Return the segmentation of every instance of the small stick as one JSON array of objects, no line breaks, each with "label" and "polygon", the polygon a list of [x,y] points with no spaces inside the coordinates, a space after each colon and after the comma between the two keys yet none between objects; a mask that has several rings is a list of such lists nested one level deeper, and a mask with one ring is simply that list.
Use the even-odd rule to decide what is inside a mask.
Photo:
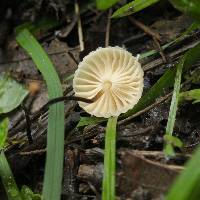
[{"label": "small stick", "polygon": [[72,19],[71,23],[66,26],[63,30],[58,31],[55,33],[57,37],[58,36],[60,38],[66,38],[73,29],[76,23],[77,23],[78,17],[79,16],[75,15],[72,17]]},{"label": "small stick", "polygon": [[158,38],[153,37],[154,42],[158,49],[159,53],[161,56],[164,63],[168,62],[167,61],[166,57],[162,48],[158,40],[156,39]]},{"label": "small stick", "polygon": [[93,102],[92,100],[81,97],[69,96],[63,96],[61,97],[55,98],[48,101],[48,103],[47,103],[42,107],[48,107],[53,104],[63,101],[67,101],[71,100],[80,101],[87,103],[91,103]]},{"label": "small stick", "polygon": [[156,45],[161,56],[164,63],[166,63],[166,61],[167,61],[162,48],[161,47],[159,42],[161,41],[160,35],[152,30],[152,29],[147,26],[141,22],[135,19],[134,17],[130,16],[129,15],[129,20],[135,25],[142,30],[147,34],[151,36],[152,37],[154,42]]},{"label": "small stick", "polygon": [[147,26],[141,22],[135,19],[134,17],[130,16],[129,15],[129,20],[135,25],[142,30],[147,34],[154,38],[155,38],[159,41],[161,41],[160,35],[152,30],[152,29]]},{"label": "small stick", "polygon": [[22,110],[23,108],[26,124],[26,131],[29,144],[32,144],[33,143],[33,139],[31,133],[31,120],[29,114],[29,112],[25,105],[22,103],[21,106]]},{"label": "small stick", "polygon": [[75,0],[75,12],[78,17],[78,31],[79,41],[80,47],[80,51],[83,51],[84,49],[83,34],[82,28],[80,15],[80,11],[79,7],[78,0]]},{"label": "small stick", "polygon": [[25,156],[26,154],[26,156],[31,155],[37,154],[41,154],[46,152],[46,148],[42,149],[40,149],[26,152],[21,152],[18,154],[23,155]]},{"label": "small stick", "polygon": [[109,9],[107,23],[106,29],[105,42],[105,47],[108,47],[109,45],[110,34],[111,20],[112,9]]}]

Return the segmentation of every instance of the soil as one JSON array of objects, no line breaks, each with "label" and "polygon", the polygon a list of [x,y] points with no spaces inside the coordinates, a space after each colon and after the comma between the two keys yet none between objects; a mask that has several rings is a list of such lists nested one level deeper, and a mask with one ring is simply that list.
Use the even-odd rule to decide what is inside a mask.
[{"label": "soil", "polygon": [[[74,1],[52,0],[6,1],[2,0],[0,11],[0,73],[8,73],[13,78],[31,90],[30,85],[36,83],[39,88],[39,92],[28,96],[24,103],[33,116],[48,100],[47,90],[41,75],[30,58],[23,49],[18,46],[15,39],[15,28],[25,22],[37,22],[44,18],[57,20],[57,25],[47,30],[37,32],[36,36],[53,62],[63,84],[63,89],[66,95],[73,95],[71,82],[65,79],[76,70],[78,64],[86,54],[99,47],[104,47],[107,40],[110,46],[117,46],[124,47],[134,55],[140,54],[152,50],[159,50],[159,47],[178,37],[194,20],[174,9],[167,1],[163,1],[129,17],[109,20],[110,11],[97,11],[93,1],[83,1],[79,2],[84,44],[84,50],[80,51],[79,38],[77,27],[77,17],[74,11]],[[170,97],[159,103],[130,120],[120,123],[117,128],[117,199],[126,200],[161,200],[169,189],[175,178],[183,169],[184,165],[199,142],[200,136],[200,108],[199,104],[184,103],[179,106],[174,131],[174,135],[180,138],[184,144],[183,149],[176,149],[177,153],[175,157],[166,159],[163,150],[163,137],[167,123],[170,101]],[[105,123],[98,125],[77,129],[76,126],[81,116],[89,116],[79,108],[76,102],[70,101],[65,106],[65,157],[62,195],[62,199],[79,199],[83,200],[100,199],[103,170],[103,158]],[[9,114],[10,121],[9,134],[9,144],[6,153],[18,185],[27,185],[35,192],[41,193],[44,170],[47,120],[47,113],[43,111],[32,123],[31,127],[33,143],[29,145],[26,135],[26,125],[22,109],[17,109]],[[157,81],[168,68],[173,67],[177,60],[182,54],[199,40],[200,31],[195,31],[181,41],[175,44],[163,52],[141,60],[145,72],[144,93]],[[184,86],[186,90],[199,87],[199,82],[190,82]],[[1,184],[0,189],[2,199],[6,199],[5,193]],[[118,4],[111,9],[115,10],[122,4]],[[146,26],[146,31],[137,22]],[[165,92],[166,96],[171,90]],[[14,143],[11,141],[19,141]]]}]

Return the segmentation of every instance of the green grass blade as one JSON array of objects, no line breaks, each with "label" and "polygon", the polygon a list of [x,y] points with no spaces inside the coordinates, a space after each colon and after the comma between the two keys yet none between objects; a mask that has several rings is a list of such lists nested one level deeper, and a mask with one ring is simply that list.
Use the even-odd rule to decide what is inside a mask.
[{"label": "green grass blade", "polygon": [[120,0],[96,0],[96,4],[97,8],[101,10],[105,10],[109,8],[118,2]]},{"label": "green grass blade", "polygon": [[[171,136],[169,139],[170,140],[165,140],[166,142],[164,149],[165,154],[169,156],[173,156],[174,154],[173,146],[172,141],[174,139],[172,135],[175,121],[176,117],[177,107],[178,109],[179,94],[181,82],[182,71],[183,69],[185,58],[185,56],[182,56],[177,66],[177,68],[175,80],[173,93],[171,103],[170,108],[167,125],[166,128],[166,133],[164,134]],[[165,138],[167,138],[166,136]]]},{"label": "green grass blade", "polygon": [[21,195],[23,198],[23,200],[41,200],[42,199],[41,196],[42,195],[36,194],[28,187],[24,185],[23,185],[21,189]]},{"label": "green grass blade", "polygon": [[178,101],[180,88],[181,82],[182,71],[184,64],[185,57],[182,57],[180,60],[179,64],[177,66],[177,70],[175,80],[173,93],[171,102],[170,109],[169,113],[168,120],[166,128],[166,134],[172,135],[173,131],[174,123],[175,123],[176,113],[178,106]]},{"label": "green grass blade", "polygon": [[92,116],[94,117],[81,117],[79,123],[77,124],[77,128],[80,127],[88,125],[93,125],[106,121],[106,118],[100,118],[96,117]]},{"label": "green grass blade", "polygon": [[105,143],[104,162],[104,172],[103,183],[102,200],[114,200],[115,198],[115,175],[116,157],[116,133],[117,117],[112,117],[108,119],[108,120],[105,137]]},{"label": "green grass blade", "polygon": [[0,149],[3,149],[4,146],[7,138],[8,130],[8,125],[9,123],[8,118],[3,119],[0,123]]},{"label": "green grass blade", "polygon": [[[64,141],[64,103],[58,103],[49,107],[49,113],[48,125],[47,142],[47,151],[45,171],[43,190],[43,200],[56,200],[60,199],[63,168]],[[24,30],[17,35],[17,40],[20,45],[27,51],[42,74],[46,82],[48,90],[48,94],[50,99],[59,97],[63,95],[61,84],[59,80],[58,76],[49,58],[40,45],[36,40],[30,33],[28,30]]]},{"label": "green grass blade", "polygon": [[199,103],[200,101],[200,89],[194,89],[192,90],[188,90],[190,91],[183,92],[179,94],[179,103],[183,102],[184,101],[193,101],[193,103]]},{"label": "green grass blade", "polygon": [[199,191],[200,185],[200,148],[199,146],[197,150],[187,164],[185,169],[181,174],[175,181],[165,199],[166,200],[199,200],[200,194],[200,189]]},{"label": "green grass blade", "polygon": [[34,35],[42,35],[40,34],[44,33],[50,29],[51,29],[59,25],[59,22],[52,18],[52,19],[48,17],[43,17],[45,18],[41,18],[37,21],[33,22],[26,22],[20,25],[15,28],[15,32],[18,34],[19,33],[25,29],[27,29]]},{"label": "green grass blade", "polygon": [[129,15],[137,12],[149,6],[150,6],[155,3],[159,2],[161,0],[135,0],[131,2],[118,9],[118,10],[113,13],[112,18],[117,18]]},{"label": "green grass blade", "polygon": [[2,150],[6,140],[8,131],[8,120],[6,117],[0,124],[0,144],[1,142],[0,149],[0,175],[1,179],[9,200],[22,200],[20,193],[17,187],[16,183],[9,165],[4,153],[3,150]]}]

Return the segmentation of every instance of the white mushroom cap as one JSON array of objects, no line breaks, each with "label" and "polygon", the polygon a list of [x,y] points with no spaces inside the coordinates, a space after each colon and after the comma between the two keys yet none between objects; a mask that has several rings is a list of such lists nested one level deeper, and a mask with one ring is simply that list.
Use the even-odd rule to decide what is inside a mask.
[{"label": "white mushroom cap", "polygon": [[78,102],[80,106],[87,112],[95,116],[100,117],[108,118],[112,116],[118,116],[122,113],[126,112],[130,109],[138,102],[141,97],[143,89],[143,71],[139,62],[137,58],[130,53],[124,49],[119,47],[108,47],[104,48],[99,48],[95,51],[88,54],[78,66],[78,68],[75,73],[73,81],[73,85],[75,96],[94,100],[93,103]]}]

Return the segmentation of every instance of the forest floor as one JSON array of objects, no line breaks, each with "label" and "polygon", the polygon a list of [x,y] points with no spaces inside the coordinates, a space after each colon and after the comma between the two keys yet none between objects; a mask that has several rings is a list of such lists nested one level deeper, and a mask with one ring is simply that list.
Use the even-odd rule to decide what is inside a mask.
[{"label": "forest floor", "polygon": [[[78,64],[85,55],[99,47],[110,46],[119,46],[125,48],[135,56],[155,49],[158,53],[140,60],[144,71],[144,94],[151,88],[167,69],[173,67],[179,57],[187,50],[194,46],[199,41],[200,31],[194,31],[165,50],[161,50],[161,46],[165,45],[179,36],[192,24],[193,20],[176,10],[167,2],[156,4],[142,11],[130,16],[117,19],[110,19],[111,14],[119,5],[107,11],[98,11],[93,3],[81,0],[80,11],[81,26],[77,25],[78,18],[74,10],[74,5],[72,1],[39,1],[33,0],[28,2],[18,1],[2,1],[0,11],[0,73],[8,73],[13,78],[28,88],[30,92],[24,103],[33,117],[48,100],[47,90],[41,75],[28,55],[17,43],[15,37],[15,28],[26,21],[39,22],[47,19],[54,22],[48,22],[51,27],[47,30],[42,25],[35,35],[51,59],[63,84],[63,89],[66,95],[73,95],[72,82],[69,77],[76,69]],[[177,156],[167,160],[163,152],[163,137],[166,127],[171,99],[172,88],[164,91],[165,95],[151,106],[144,109],[130,118],[118,122],[117,131],[117,176],[116,194],[119,199],[148,200],[152,199],[157,200],[163,199],[166,193],[176,177],[184,167],[185,163],[199,142],[200,135],[200,105],[189,102],[184,103],[179,106],[174,131],[174,135],[181,139],[184,145],[183,149],[177,149]],[[103,158],[105,123],[78,128],[76,126],[81,117],[88,116],[78,105],[75,101],[68,101],[65,106],[65,150],[64,171],[62,193],[62,199],[99,199],[101,195],[101,190],[103,170]],[[33,143],[29,144],[26,137],[27,125],[24,118],[24,112],[19,108],[9,114],[10,123],[8,145],[6,152],[18,185],[27,185],[36,192],[41,193],[44,170],[47,121],[47,112],[42,112],[32,120],[31,128]],[[200,84],[191,82],[183,88],[195,88]],[[78,28],[82,29],[83,44],[80,45],[80,34],[78,34]],[[6,199],[2,185],[0,199]],[[37,86],[37,93],[30,91]],[[85,49],[81,51],[80,47]],[[199,67],[197,62],[197,71]]]}]

